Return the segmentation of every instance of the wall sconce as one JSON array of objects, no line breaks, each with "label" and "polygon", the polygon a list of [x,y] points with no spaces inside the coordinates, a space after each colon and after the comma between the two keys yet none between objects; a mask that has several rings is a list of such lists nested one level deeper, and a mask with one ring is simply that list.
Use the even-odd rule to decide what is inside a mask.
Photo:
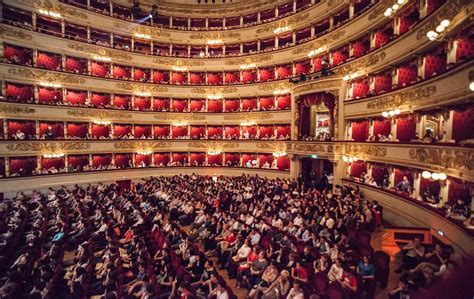
[{"label": "wall sconce", "polygon": [[285,26],[283,27],[279,27],[274,30],[274,34],[278,34],[283,33],[290,30],[290,27],[289,26]]},{"label": "wall sconce", "polygon": [[95,60],[101,61],[104,62],[111,62],[112,59],[110,57],[104,56],[100,56],[99,55],[91,57]]},{"label": "wall sconce", "polygon": [[307,56],[310,58],[316,57],[315,56],[323,51],[322,47],[319,47],[318,49],[310,51],[311,52],[308,52]]},{"label": "wall sconce", "polygon": [[178,123],[173,123],[173,126],[179,127],[183,127],[188,126],[188,123],[182,122],[176,122]]},{"label": "wall sconce", "polygon": [[382,112],[382,116],[386,118],[391,117],[393,117],[400,114],[401,113],[400,109],[397,108],[397,109]]},{"label": "wall sconce", "polygon": [[343,80],[347,82],[348,81],[352,80],[358,77],[359,76],[358,72],[354,72],[354,73],[346,75],[343,78]]},{"label": "wall sconce", "polygon": [[48,154],[43,154],[43,157],[46,158],[60,158],[65,156],[65,154],[63,153],[52,153]]},{"label": "wall sconce", "polygon": [[99,120],[93,120],[94,125],[95,124],[102,125],[110,125],[111,123],[111,121]]},{"label": "wall sconce", "polygon": [[151,36],[147,34],[139,33],[135,33],[134,36],[138,38],[145,39],[151,39]]},{"label": "wall sconce", "polygon": [[208,150],[207,153],[209,155],[218,155],[222,153],[222,151],[220,150],[215,149],[217,150]]},{"label": "wall sconce", "polygon": [[248,122],[244,122],[240,123],[240,126],[252,126],[256,124],[256,122],[254,121],[246,121]]},{"label": "wall sconce", "polygon": [[437,181],[437,180],[442,181],[446,180],[447,179],[447,175],[444,173],[435,173],[437,172],[432,173],[428,171],[423,171],[422,173],[422,177],[426,179]]},{"label": "wall sconce", "polygon": [[279,151],[281,152],[275,152],[274,151],[273,156],[277,158],[279,157],[283,157],[287,155],[287,153],[283,151]]},{"label": "wall sconce", "polygon": [[147,97],[151,96],[151,93],[149,92],[140,91],[135,93],[136,96]]},{"label": "wall sconce", "polygon": [[207,99],[212,100],[218,100],[223,98],[224,97],[220,94],[211,94],[207,96]]},{"label": "wall sconce", "polygon": [[39,13],[56,19],[61,18],[62,18],[62,15],[61,14],[56,12],[50,11],[43,9],[39,9]]},{"label": "wall sconce", "polygon": [[279,90],[274,90],[273,93],[273,95],[281,95],[289,93],[291,91],[288,89],[277,89]]},{"label": "wall sconce", "polygon": [[358,157],[354,156],[343,156],[342,160],[347,163],[357,162],[359,160]]},{"label": "wall sconce", "polygon": [[472,91],[474,91],[474,81],[469,84],[469,89]]},{"label": "wall sconce", "polygon": [[43,81],[44,82],[40,82],[40,85],[44,87],[60,88],[62,87],[62,85],[58,83],[47,82]]},{"label": "wall sconce", "polygon": [[256,65],[256,63],[249,63],[251,64],[240,65],[240,69],[242,70],[246,70],[258,67]]},{"label": "wall sconce", "polygon": [[391,16],[394,12],[398,10],[405,1],[406,0],[399,0],[390,7],[385,10],[384,15],[386,17],[387,17]]},{"label": "wall sconce", "polygon": [[181,66],[174,66],[171,68],[175,71],[183,72],[187,71],[187,67]]},{"label": "wall sconce", "polygon": [[219,45],[223,44],[223,40],[221,39],[210,39],[212,40],[208,40],[207,43],[209,45]]},{"label": "wall sconce", "polygon": [[440,24],[434,29],[436,30],[431,30],[426,33],[427,37],[430,41],[441,40],[443,39],[444,33],[444,32],[449,25],[450,25],[450,21],[446,19],[445,19],[440,22]]},{"label": "wall sconce", "polygon": [[140,150],[136,152],[137,154],[144,155],[149,155],[153,152],[150,150]]}]

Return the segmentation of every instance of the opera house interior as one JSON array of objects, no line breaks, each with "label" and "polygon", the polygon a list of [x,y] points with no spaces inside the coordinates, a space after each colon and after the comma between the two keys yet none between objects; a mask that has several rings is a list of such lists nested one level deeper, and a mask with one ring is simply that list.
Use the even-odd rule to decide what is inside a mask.
[{"label": "opera house interior", "polygon": [[166,299],[170,298],[263,299],[408,299],[413,298],[474,299],[474,82],[474,1],[459,0],[0,0],[0,298],[55,299]]}]

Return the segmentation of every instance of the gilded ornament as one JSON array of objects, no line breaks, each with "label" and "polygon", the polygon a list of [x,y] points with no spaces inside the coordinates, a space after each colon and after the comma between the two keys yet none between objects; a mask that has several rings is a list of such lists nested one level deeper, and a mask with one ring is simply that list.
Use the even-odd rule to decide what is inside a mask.
[{"label": "gilded ornament", "polygon": [[273,55],[267,54],[263,55],[259,55],[254,57],[245,57],[235,58],[228,60],[226,60],[225,64],[228,65],[246,65],[254,63],[259,63],[272,60],[273,59]]},{"label": "gilded ornament", "polygon": [[168,141],[143,141],[139,140],[141,141],[123,141],[115,142],[113,145],[115,149],[130,150],[156,149],[166,148],[170,148],[172,147],[172,143]]},{"label": "gilded ornament", "polygon": [[31,114],[36,112],[36,110],[32,108],[18,105],[16,104],[6,104],[0,103],[0,113],[5,114]]},{"label": "gilded ornament", "polygon": [[7,73],[11,76],[21,77],[28,79],[59,83],[81,84],[85,84],[85,79],[78,76],[47,71],[42,70],[38,70],[26,68],[10,68]]},{"label": "gilded ornament", "polygon": [[282,142],[257,142],[256,144],[256,148],[265,150],[280,151],[284,151],[286,148],[286,143]]},{"label": "gilded ornament", "polygon": [[68,46],[70,49],[88,54],[91,54],[101,56],[109,57],[113,59],[130,60],[132,60],[132,56],[128,54],[123,53],[123,51],[108,49],[96,46],[79,43],[69,43]]},{"label": "gilded ornament", "polygon": [[0,33],[3,37],[4,36],[12,37],[24,40],[30,40],[32,39],[32,35],[25,33],[26,30],[19,29],[15,29],[9,26],[5,25],[1,25],[0,29]]},{"label": "gilded ornament", "polygon": [[338,89],[334,90],[334,88],[340,88],[341,86],[341,80],[339,79],[330,79],[332,80],[314,82],[300,86],[294,88],[293,90],[294,94],[298,94],[300,95],[309,91],[313,92],[322,91],[327,91],[328,89],[333,90],[338,93],[340,93]]},{"label": "gilded ornament", "polygon": [[474,169],[474,151],[470,150],[456,150],[448,149],[426,148],[416,148],[414,149],[410,149],[409,154],[410,158],[419,162],[423,164],[430,164],[436,166],[441,166],[445,168],[451,168],[466,169],[470,170]]},{"label": "gilded ornament", "polygon": [[370,21],[376,18],[380,15],[383,14],[388,7],[392,6],[393,2],[394,1],[388,0],[382,0],[373,8],[368,16],[368,20]]},{"label": "gilded ornament", "polygon": [[120,89],[123,89],[128,91],[139,92],[156,92],[154,93],[167,92],[168,88],[163,86],[155,85],[151,85],[135,83],[116,83],[116,87]]},{"label": "gilded ornament", "polygon": [[324,147],[324,146],[317,144],[311,143],[297,142],[299,143],[294,143],[292,149],[295,151],[309,153],[325,153],[326,151]]},{"label": "gilded ornament", "polygon": [[349,63],[341,68],[338,68],[336,71],[337,74],[343,75],[363,70],[365,68],[370,67],[376,64],[381,62],[385,59],[386,55],[384,51],[367,56],[366,56]]},{"label": "gilded ornament", "polygon": [[45,142],[39,141],[37,142],[26,142],[10,143],[5,147],[11,152],[44,152],[48,151],[48,152],[71,151],[78,151],[90,149],[91,147],[90,143],[78,142]]},{"label": "gilded ornament", "polygon": [[286,81],[282,82],[280,82],[263,84],[258,87],[258,90],[263,91],[268,91],[283,90],[290,89],[290,84]]},{"label": "gilded ornament", "polygon": [[[322,47],[326,45],[327,45],[327,40],[325,37],[324,39],[320,39],[309,42],[297,47],[292,52],[292,54],[297,55],[302,54],[302,53],[306,54],[311,51]],[[322,51],[321,54],[323,53]]]},{"label": "gilded ornament", "polygon": [[278,28],[289,27],[297,24],[308,19],[310,16],[309,12],[301,15],[297,14],[287,18],[280,20],[276,22],[273,22],[261,28],[257,29],[256,34],[262,33],[271,32]]},{"label": "gilded ornament", "polygon": [[208,150],[213,149],[223,149],[227,148],[227,149],[231,148],[236,149],[234,148],[239,148],[239,143],[237,142],[225,142],[208,141],[210,142],[202,141],[192,141],[188,142],[188,147],[191,148],[196,148]]},{"label": "gilded ornament", "polygon": [[366,104],[368,109],[383,109],[387,108],[398,107],[402,105],[411,103],[426,99],[430,97],[435,94],[437,90],[435,86],[429,86],[425,87],[422,87],[407,91],[398,93],[391,95],[384,96]]},{"label": "gilded ornament", "polygon": [[224,120],[243,121],[250,120],[263,120],[272,119],[273,117],[273,113],[264,112],[264,113],[241,114],[224,115]]},{"label": "gilded ornament", "polygon": [[191,39],[209,40],[216,39],[230,39],[242,37],[240,33],[232,32],[223,32],[221,33],[199,33],[191,35],[190,38]]},{"label": "gilded ornament", "polygon": [[87,109],[79,109],[77,110],[69,110],[68,109],[67,114],[75,117],[83,117],[103,119],[128,119],[132,117],[131,113],[120,112],[116,111],[110,111]]},{"label": "gilded ornament", "polygon": [[235,87],[196,87],[191,89],[191,92],[197,94],[210,94],[214,95],[227,94],[234,93],[238,91],[239,90]]},{"label": "gilded ornament", "polygon": [[[43,9],[48,11],[52,11],[60,14],[63,16],[70,16],[79,18],[83,19],[87,19],[88,15],[75,7],[71,7],[61,4],[56,1],[46,0],[35,0],[33,3],[35,7],[39,9]],[[31,0],[21,0],[21,2],[23,2],[28,5],[31,5]]]},{"label": "gilded ornament", "polygon": [[191,114],[176,114],[164,113],[162,114],[156,114],[154,117],[155,119],[167,121],[174,121],[178,122],[185,121],[199,121],[206,120],[206,116],[197,114],[189,113]]},{"label": "gilded ornament", "polygon": [[175,59],[171,58],[157,58],[153,60],[153,64],[154,63],[165,66],[172,66],[185,67],[204,66],[204,61],[192,60]]},{"label": "gilded ornament", "polygon": [[366,155],[377,157],[384,157],[387,155],[387,151],[386,147],[371,145],[354,145],[348,144],[346,147],[346,151],[348,154],[359,155],[361,154]]}]

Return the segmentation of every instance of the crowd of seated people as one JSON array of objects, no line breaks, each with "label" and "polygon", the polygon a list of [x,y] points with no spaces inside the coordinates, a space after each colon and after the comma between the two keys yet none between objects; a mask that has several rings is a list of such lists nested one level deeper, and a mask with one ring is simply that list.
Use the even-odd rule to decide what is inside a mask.
[{"label": "crowd of seated people", "polygon": [[[34,190],[28,195],[21,192],[12,200],[6,199],[0,205],[1,220],[0,251],[1,266],[0,277],[0,293],[2,297],[41,298],[84,298],[92,296],[108,298],[233,298],[232,292],[217,270],[217,265],[237,281],[235,287],[248,289],[248,298],[311,298],[325,291],[349,298],[358,298],[363,294],[373,299],[378,264],[370,244],[370,235],[366,230],[373,230],[381,211],[381,207],[362,198],[357,190],[337,186],[334,193],[326,190],[304,189],[295,181],[248,176],[216,178],[194,175],[151,178],[124,187],[116,184],[61,187],[56,190],[51,189],[45,194]],[[391,296],[411,291],[411,285],[425,288],[452,272],[459,260],[451,249],[437,246],[428,251],[417,239],[404,247],[402,269],[407,272]]]},{"label": "crowd of seated people", "polygon": [[327,132],[321,132],[316,135],[317,136],[309,135],[303,135],[301,138],[302,141],[330,141],[333,139],[329,133]]}]

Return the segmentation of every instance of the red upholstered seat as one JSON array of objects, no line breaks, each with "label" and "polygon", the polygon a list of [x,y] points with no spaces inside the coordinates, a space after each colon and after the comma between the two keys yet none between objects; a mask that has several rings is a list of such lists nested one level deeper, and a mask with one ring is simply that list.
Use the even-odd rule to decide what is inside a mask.
[{"label": "red upholstered seat", "polygon": [[311,70],[311,65],[309,62],[303,61],[304,62],[299,62],[295,64],[295,75],[306,74],[308,74]]},{"label": "red upholstered seat", "polygon": [[332,66],[336,66],[341,64],[345,62],[348,58],[349,57],[347,48],[345,49],[340,49],[333,52],[332,53]]},{"label": "red upholstered seat", "polygon": [[439,74],[445,71],[446,67],[446,55],[435,55],[429,54],[424,57],[424,78],[426,79]]},{"label": "red upholstered seat", "polygon": [[389,73],[379,74],[373,77],[374,89],[374,93],[378,94],[386,92],[391,91],[392,87],[392,77],[390,73],[389,71]]},{"label": "red upholstered seat", "polygon": [[12,83],[7,82],[6,85],[5,95],[7,99],[7,100],[16,102],[21,103],[26,103],[31,102],[33,101],[34,93],[34,87],[35,86],[31,85]]},{"label": "red upholstered seat", "polygon": [[364,40],[365,41],[359,41],[355,42],[351,45],[352,51],[352,56],[355,58],[357,58],[362,56],[366,54],[369,50],[370,45],[369,45],[368,41]]},{"label": "red upholstered seat", "polygon": [[381,47],[385,44],[389,42],[390,38],[390,37],[387,33],[382,30],[377,30],[373,35],[374,44],[373,48],[376,49]]},{"label": "red upholstered seat", "polygon": [[361,79],[359,80],[353,81],[351,86],[352,94],[352,98],[355,99],[364,98],[368,96],[370,90],[369,83],[367,79]]},{"label": "red upholstered seat", "polygon": [[417,69],[415,65],[405,65],[407,66],[402,66],[398,67],[397,71],[398,87],[401,87],[406,86],[412,84],[416,82],[418,76],[417,71]]},{"label": "red upholstered seat", "polygon": [[292,76],[293,74],[293,72],[292,65],[285,65],[281,66],[278,66],[276,70],[277,74],[277,79],[284,79]]}]

